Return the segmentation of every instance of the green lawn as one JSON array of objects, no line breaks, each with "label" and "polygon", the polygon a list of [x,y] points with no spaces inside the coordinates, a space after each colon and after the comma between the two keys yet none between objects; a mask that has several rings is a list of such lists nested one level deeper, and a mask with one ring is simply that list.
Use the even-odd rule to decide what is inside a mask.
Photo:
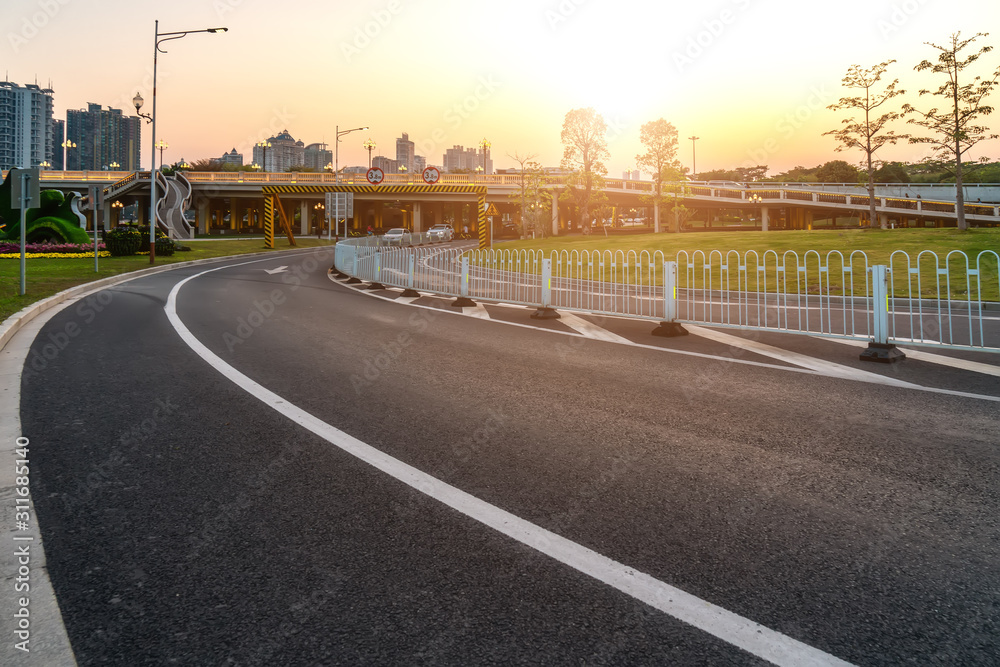
[{"label": "green lawn", "polygon": [[[150,267],[148,254],[126,257],[100,258],[99,271],[95,273],[93,257],[68,259],[58,258],[48,258],[28,259],[26,263],[26,293],[23,297],[19,295],[19,259],[0,259],[0,322],[31,303],[44,299],[70,287],[103,278]],[[193,250],[185,252],[175,252],[171,257],[156,257],[156,266],[207,258],[264,252],[263,240],[259,238],[197,241],[184,243]],[[328,241],[307,237],[296,239],[299,249],[331,245]],[[275,251],[290,249],[287,239],[283,237],[275,237]]]},{"label": "green lawn", "polygon": [[[702,259],[712,259],[711,251],[716,250],[726,255],[733,249],[743,256],[753,250],[762,258],[767,251],[775,251],[790,268],[795,265],[793,252],[803,261],[808,251],[816,251],[825,263],[829,252],[837,251],[843,254],[845,264],[849,264],[852,251],[863,251],[868,259],[868,265],[889,264],[890,255],[896,250],[907,252],[913,262],[922,251],[936,252],[944,269],[945,255],[954,250],[962,251],[969,257],[973,268],[980,252],[989,251],[1000,254],[1000,229],[974,229],[964,232],[946,229],[776,231],[772,232],[710,232],[619,235],[564,236],[545,239],[514,241],[496,245],[500,248],[528,248],[543,251],[547,257],[553,251],[601,253],[628,255],[633,250],[643,266],[649,261],[660,262],[653,254],[661,251],[663,259],[674,260],[682,250],[698,265],[691,281],[685,283],[684,266],[679,267],[682,285],[699,287],[703,285]],[[937,281],[941,279],[941,291],[950,290],[952,297],[967,298],[965,261],[952,261],[948,275],[951,285],[944,284],[944,276],[938,276],[933,258],[925,255],[920,264],[920,294],[925,297],[937,295]],[[1000,301],[1000,278],[996,260],[989,254],[983,258],[981,268],[983,300]],[[897,296],[917,295],[916,274],[909,277],[898,271],[894,287]],[[844,276],[839,258],[835,257],[830,261],[830,292],[836,294],[842,293]],[[800,291],[817,293],[821,278],[817,271],[810,270]],[[769,260],[768,292],[777,284],[773,255]],[[855,294],[864,291],[864,273],[860,271],[853,274]],[[730,278],[734,286],[737,279],[735,261],[732,265]],[[895,266],[906,266],[901,257],[896,256]],[[815,266],[817,258],[811,253],[808,264]],[[715,272],[721,263],[715,258]],[[972,295],[976,295],[976,284],[972,285]],[[583,278],[590,277],[585,266]],[[912,285],[907,284],[907,278],[914,280]]]}]

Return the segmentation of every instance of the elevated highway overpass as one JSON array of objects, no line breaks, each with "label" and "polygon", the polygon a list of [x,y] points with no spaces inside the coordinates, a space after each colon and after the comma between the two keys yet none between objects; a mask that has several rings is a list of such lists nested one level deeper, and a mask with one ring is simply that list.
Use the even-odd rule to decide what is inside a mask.
[{"label": "elevated highway overpass", "polygon": [[[269,197],[277,193],[277,203],[288,218],[295,220],[295,233],[310,234],[322,223],[325,213],[321,206],[326,192],[336,189],[354,191],[356,205],[352,228],[403,226],[419,231],[448,219],[458,227],[477,228],[476,204],[481,200],[494,205],[500,214],[517,218],[517,206],[509,199],[522,185],[518,174],[483,175],[443,174],[436,186],[425,185],[419,175],[387,175],[382,185],[371,187],[363,174],[342,174],[338,185],[328,173],[184,172],[168,189],[170,207],[195,212],[189,231],[220,234],[265,231]],[[867,222],[869,203],[865,187],[853,184],[751,183],[745,185],[689,182],[664,184],[664,188],[689,208],[699,209],[709,216],[736,211],[760,221],[760,230],[810,229],[815,219],[848,218]],[[876,211],[879,218],[897,225],[940,226],[956,224],[955,187],[951,184],[881,184],[876,187]],[[137,204],[139,219],[145,221],[149,207],[149,172],[59,171],[42,171],[43,187],[85,192],[94,183],[105,186],[104,227],[116,224],[117,210],[112,203]],[[1000,226],[1000,184],[971,184],[964,187],[966,217],[970,225]],[[625,209],[646,207],[654,186],[651,181],[606,179],[604,189],[612,206]],[[560,183],[554,181],[546,186],[552,203],[552,233],[564,233],[573,230],[572,212],[565,202],[559,202]]]}]

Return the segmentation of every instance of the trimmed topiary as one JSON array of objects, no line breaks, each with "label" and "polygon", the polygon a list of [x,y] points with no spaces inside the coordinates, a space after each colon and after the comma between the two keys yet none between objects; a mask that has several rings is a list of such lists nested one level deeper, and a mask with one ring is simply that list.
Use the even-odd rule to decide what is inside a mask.
[{"label": "trimmed topiary", "polygon": [[127,256],[136,254],[139,250],[143,243],[144,239],[139,230],[134,227],[126,225],[120,225],[115,228],[106,232],[104,236],[105,247],[112,256]]}]

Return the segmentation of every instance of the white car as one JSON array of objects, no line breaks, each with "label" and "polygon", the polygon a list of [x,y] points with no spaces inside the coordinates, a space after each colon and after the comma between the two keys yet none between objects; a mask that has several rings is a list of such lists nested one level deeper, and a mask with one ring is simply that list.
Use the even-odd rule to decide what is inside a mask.
[{"label": "white car", "polygon": [[447,224],[436,224],[429,229],[427,233],[429,240],[433,242],[450,241],[454,239],[454,231],[451,225]]},{"label": "white car", "polygon": [[401,247],[410,244],[410,232],[403,228],[390,228],[382,237],[383,242],[387,245],[397,245]]}]

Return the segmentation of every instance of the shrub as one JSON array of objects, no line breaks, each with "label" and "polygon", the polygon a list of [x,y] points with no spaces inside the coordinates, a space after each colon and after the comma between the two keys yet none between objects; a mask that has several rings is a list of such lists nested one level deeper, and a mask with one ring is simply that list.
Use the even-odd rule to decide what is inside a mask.
[{"label": "shrub", "polygon": [[126,225],[119,225],[119,226],[105,233],[105,241],[106,249],[110,252],[112,256],[127,256],[132,255],[138,252],[143,243],[144,238],[141,233],[137,228]]},{"label": "shrub", "polygon": [[158,256],[169,256],[173,255],[175,250],[174,243],[171,239],[165,236],[157,238],[155,242],[155,254]]}]

